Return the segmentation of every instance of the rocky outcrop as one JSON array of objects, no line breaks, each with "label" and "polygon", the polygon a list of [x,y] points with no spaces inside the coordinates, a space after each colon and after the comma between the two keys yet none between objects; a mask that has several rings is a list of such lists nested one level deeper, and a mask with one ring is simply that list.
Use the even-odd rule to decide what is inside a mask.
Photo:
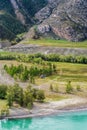
[{"label": "rocky outcrop", "polygon": [[[44,29],[46,26],[50,26],[50,27],[49,34],[50,32],[50,31],[55,34],[55,35],[68,40],[73,41],[81,41],[87,38],[87,0],[73,0],[75,1],[69,0],[52,0],[54,1],[49,0],[49,4],[44,8],[41,10],[35,15],[39,22],[40,23],[42,23],[36,28],[42,28],[44,31]],[[44,32],[40,29],[39,29],[39,33],[43,34],[41,33]],[[38,29],[36,30],[38,31]]]}]

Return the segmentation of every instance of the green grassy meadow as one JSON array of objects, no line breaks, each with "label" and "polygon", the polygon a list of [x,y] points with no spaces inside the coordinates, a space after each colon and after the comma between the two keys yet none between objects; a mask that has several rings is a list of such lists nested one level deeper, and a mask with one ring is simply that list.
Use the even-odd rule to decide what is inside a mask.
[{"label": "green grassy meadow", "polygon": [[[39,76],[35,77],[35,82],[34,86],[36,86],[36,87],[44,90],[46,94],[46,101],[50,100],[53,101],[64,99],[70,97],[72,97],[72,94],[68,95],[67,93],[66,95],[66,86],[69,80],[70,82],[71,80],[71,84],[74,89],[73,96],[74,96],[78,95],[83,97],[87,97],[87,64],[75,63],[58,62],[44,61],[45,63],[49,62],[48,63],[52,62],[51,63],[56,65],[57,72],[56,73],[51,75],[44,78],[42,78]],[[6,65],[10,66],[12,64],[17,66],[21,64],[24,66],[30,67],[34,65],[41,68],[42,66],[43,68],[43,64],[38,64],[34,62],[29,62],[17,61],[13,58],[13,60],[0,60],[0,65],[3,66],[6,64]],[[57,40],[53,45],[53,42],[54,40],[50,42],[49,39],[46,43],[44,39],[45,44],[42,45],[48,45],[48,41],[50,45],[48,46],[56,46],[61,45],[63,48],[65,44],[66,45],[66,47],[69,45],[69,47],[71,46],[72,48],[72,44],[75,48],[77,45],[76,43],[73,44],[73,43],[70,44],[66,42],[60,41],[63,43],[59,44]],[[15,56],[14,57],[17,56],[17,53],[7,52],[1,51],[0,54],[4,56],[10,56],[11,54]],[[54,87],[58,87],[59,91],[58,93],[56,92],[51,92],[50,89],[49,90],[51,83]],[[87,44],[85,40],[84,44],[78,43],[80,48],[86,48],[87,46]],[[35,44],[39,44],[39,42],[41,46],[42,42],[39,41],[40,40],[36,40],[36,43],[32,42]],[[82,91],[77,91],[77,86],[80,86],[81,90]],[[23,57],[23,54],[19,53],[21,54],[19,55]],[[26,82],[28,82],[27,80]],[[3,102],[2,103],[3,105]]]},{"label": "green grassy meadow", "polygon": [[79,42],[73,42],[64,40],[60,40],[46,39],[35,40],[29,39],[31,40],[24,41],[21,43],[28,44],[37,44],[35,45],[39,44],[37,45],[47,46],[60,47],[64,47],[77,48],[87,48],[87,41]]},{"label": "green grassy meadow", "polygon": [[0,111],[4,108],[5,108],[7,104],[6,100],[0,100]]}]

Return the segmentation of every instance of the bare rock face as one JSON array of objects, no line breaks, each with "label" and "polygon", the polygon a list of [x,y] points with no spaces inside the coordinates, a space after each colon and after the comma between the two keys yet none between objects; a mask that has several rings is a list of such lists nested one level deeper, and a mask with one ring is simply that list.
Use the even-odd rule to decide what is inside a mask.
[{"label": "bare rock face", "polygon": [[41,25],[37,27],[37,29],[38,33],[39,33],[43,34],[51,31],[50,28],[50,26],[46,24],[45,25]]},{"label": "bare rock face", "polygon": [[[81,41],[85,39],[87,39],[87,0],[51,0],[47,1],[49,2],[47,6],[42,9],[35,15],[38,20],[40,24],[39,26],[38,24],[38,29],[36,30],[42,33],[40,34],[43,34],[47,32],[50,33],[51,31],[53,35],[53,32],[55,35],[68,40],[73,41]],[[47,29],[47,27],[50,27],[50,29]]]}]

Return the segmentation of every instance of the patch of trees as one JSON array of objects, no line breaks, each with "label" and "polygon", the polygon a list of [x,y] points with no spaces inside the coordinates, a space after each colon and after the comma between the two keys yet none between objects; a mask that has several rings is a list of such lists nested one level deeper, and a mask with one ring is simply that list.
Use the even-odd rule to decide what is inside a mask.
[{"label": "patch of trees", "polygon": [[43,61],[60,62],[65,62],[74,63],[78,63],[87,64],[87,56],[81,56],[83,55],[79,56],[69,55],[63,56],[65,55],[52,54],[48,54],[48,55],[37,53],[39,54],[33,54],[27,55],[23,54],[25,55],[19,55],[17,58],[18,61],[28,62],[32,62],[40,64],[41,63],[43,63]]},{"label": "patch of trees", "polygon": [[[6,99],[7,101],[7,105],[10,107],[14,105],[14,103],[19,105],[23,107],[25,107],[31,109],[33,105],[33,103],[34,101],[43,102],[45,98],[45,95],[43,90],[38,90],[40,89],[31,88],[33,87],[29,85],[26,89],[21,88],[18,84],[13,84],[15,85],[11,86],[0,85],[0,99]],[[3,86],[3,90],[2,88]]]},{"label": "patch of trees", "polygon": [[[76,87],[73,86],[71,81],[68,81],[66,85],[65,83],[65,88],[63,88],[64,93],[63,91],[63,93],[68,94],[75,94],[75,92],[81,92],[82,90],[80,86],[81,85],[77,85]],[[61,93],[62,92],[61,88],[60,90],[58,84],[53,83],[55,84],[50,84],[49,90],[52,92],[57,93]]]},{"label": "patch of trees", "polygon": [[63,56],[65,55],[51,54],[47,55],[38,53],[39,54],[27,54],[29,55],[23,54],[17,54],[15,53],[16,54],[12,53],[14,54],[10,53],[5,54],[3,53],[1,54],[0,55],[0,60],[18,60],[16,61],[31,63],[29,62],[33,63],[45,65],[47,64],[46,61],[49,62],[61,62],[76,63],[87,64],[87,56],[81,56],[83,55],[79,56],[69,55]]},{"label": "patch of trees", "polygon": [[63,56],[65,55],[51,54],[47,55],[41,54],[35,54],[34,57],[36,58],[40,58],[45,61],[58,62],[65,62],[74,63],[78,63],[87,64],[87,57],[85,56],[79,56],[69,55]]},{"label": "patch of trees", "polygon": [[4,68],[8,74],[16,79],[20,79],[22,81],[27,81],[28,80],[32,83],[34,83],[36,75],[37,76],[42,76],[40,77],[49,76],[56,72],[56,66],[50,63],[48,65],[44,67],[44,66],[39,67],[35,66],[31,66],[29,69],[27,66],[23,66],[22,64],[17,66],[12,65],[10,66],[4,65]]}]

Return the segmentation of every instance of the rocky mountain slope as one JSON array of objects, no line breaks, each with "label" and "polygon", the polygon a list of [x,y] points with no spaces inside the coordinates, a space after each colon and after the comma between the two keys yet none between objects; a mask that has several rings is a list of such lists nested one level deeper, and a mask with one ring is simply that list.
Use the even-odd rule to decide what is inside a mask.
[{"label": "rocky mountain slope", "polygon": [[51,32],[55,34],[55,35],[61,37],[59,38],[64,38],[71,41],[79,41],[83,40],[87,38],[87,0],[51,0],[49,4],[35,15],[36,17],[39,21],[39,22],[43,21],[42,22],[37,28],[38,32],[43,35],[43,34]]},{"label": "rocky mountain slope", "polygon": [[11,39],[13,39],[18,34],[28,31],[29,32],[25,35],[25,39],[34,38],[45,37],[49,37],[58,39],[63,38],[61,39],[66,39],[72,41],[81,41],[87,39],[87,0],[1,0],[0,3],[0,38]]},{"label": "rocky mountain slope", "polygon": [[45,0],[42,0],[42,3],[41,0],[0,0],[0,39],[7,39],[11,40],[17,37],[16,36],[16,35],[27,31],[27,29],[31,27],[31,26],[35,24],[35,20],[33,20],[34,14],[38,11],[45,6]]}]

